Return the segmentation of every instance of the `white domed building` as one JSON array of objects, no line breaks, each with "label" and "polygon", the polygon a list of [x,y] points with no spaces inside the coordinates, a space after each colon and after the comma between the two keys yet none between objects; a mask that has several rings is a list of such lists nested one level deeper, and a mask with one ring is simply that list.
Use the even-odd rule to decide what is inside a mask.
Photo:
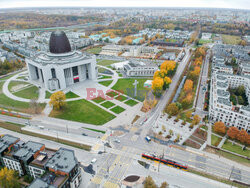
[{"label": "white domed building", "polygon": [[42,87],[50,91],[63,90],[70,86],[83,81],[88,80],[96,80],[98,72],[96,65],[96,59],[95,55],[85,54],[79,51],[72,50],[68,39],[66,35],[63,31],[54,31],[50,37],[49,52],[41,52],[30,58],[26,58],[26,62],[29,74],[29,78],[31,82]]}]

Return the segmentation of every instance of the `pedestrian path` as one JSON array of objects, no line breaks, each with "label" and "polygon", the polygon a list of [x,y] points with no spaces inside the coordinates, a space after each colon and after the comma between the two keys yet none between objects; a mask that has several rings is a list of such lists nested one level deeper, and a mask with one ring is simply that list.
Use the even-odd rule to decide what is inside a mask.
[{"label": "pedestrian path", "polygon": [[222,147],[225,142],[227,138],[227,136],[225,135],[217,147],[220,148]]}]

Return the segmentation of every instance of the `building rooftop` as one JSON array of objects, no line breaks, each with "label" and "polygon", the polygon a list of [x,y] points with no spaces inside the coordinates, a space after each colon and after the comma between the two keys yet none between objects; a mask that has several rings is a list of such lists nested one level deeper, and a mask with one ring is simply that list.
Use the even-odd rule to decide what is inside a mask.
[{"label": "building rooftop", "polygon": [[6,150],[7,148],[13,144],[14,144],[20,140],[19,138],[6,134],[7,135],[5,135],[1,138],[0,139],[0,154]]},{"label": "building rooftop", "polygon": [[64,148],[60,148],[48,162],[47,162],[45,166],[48,168],[54,169],[56,171],[61,171],[67,173],[69,173],[78,163],[77,159],[76,158],[73,150],[71,150]]},{"label": "building rooftop", "polygon": [[217,100],[217,102],[228,106],[232,106],[231,101],[230,103],[229,99],[225,99],[225,98],[218,97]]},{"label": "building rooftop", "polygon": [[224,90],[218,89],[217,88],[217,93],[218,97],[228,98],[230,95],[230,93]]},{"label": "building rooftop", "polygon": [[217,81],[217,86],[223,88],[227,88],[228,87],[228,83],[227,82],[223,82]]},{"label": "building rooftop", "polygon": [[43,144],[31,141],[29,141],[27,142],[13,154],[13,156],[18,158],[24,161],[28,161],[36,152],[42,149],[45,145]]},{"label": "building rooftop", "polygon": [[51,53],[59,54],[62,53],[67,53],[71,51],[71,47],[67,36],[66,35],[63,31],[55,31],[51,33],[49,44],[49,49]]},{"label": "building rooftop", "polygon": [[37,178],[27,187],[30,188],[57,188],[55,186],[51,185],[50,185],[46,182],[39,178]]},{"label": "building rooftop", "polygon": [[30,164],[30,165],[34,165],[40,167],[44,167],[47,162],[51,159],[56,152],[56,151],[51,149],[45,148],[45,150],[38,155],[36,159],[33,160]]}]

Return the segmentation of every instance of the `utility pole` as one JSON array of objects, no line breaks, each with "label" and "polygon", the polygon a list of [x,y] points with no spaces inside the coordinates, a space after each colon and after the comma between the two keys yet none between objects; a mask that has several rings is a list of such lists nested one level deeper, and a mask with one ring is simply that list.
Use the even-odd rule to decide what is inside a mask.
[{"label": "utility pole", "polygon": [[158,173],[160,169],[161,158],[162,159],[164,159],[164,147],[163,149],[163,154],[161,155],[158,167]]},{"label": "utility pole", "polygon": [[68,125],[66,123],[66,130],[68,134]]},{"label": "utility pole", "polygon": [[137,87],[138,81],[136,79],[135,82],[132,84],[135,86],[134,91],[134,97],[138,96],[137,95]]}]

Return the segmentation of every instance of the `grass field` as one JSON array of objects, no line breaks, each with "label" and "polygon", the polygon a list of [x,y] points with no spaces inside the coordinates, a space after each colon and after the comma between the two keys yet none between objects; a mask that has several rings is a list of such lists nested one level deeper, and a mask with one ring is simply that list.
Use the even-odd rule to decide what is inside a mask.
[{"label": "grass field", "polygon": [[106,108],[110,108],[114,106],[115,106],[115,104],[109,101],[107,101],[101,104],[101,105]]},{"label": "grass field", "polygon": [[[26,112],[26,110],[30,107],[29,103],[17,101],[11,99],[6,96],[2,93],[2,87],[4,83],[5,82],[0,82],[0,106],[9,109],[7,108],[18,110],[16,111]],[[46,106],[42,104],[40,104],[43,106]]]},{"label": "grass field", "polygon": [[100,103],[106,100],[100,97],[98,97],[94,99],[91,100],[97,103]]},{"label": "grass field", "polygon": [[109,81],[105,81],[97,82],[100,84],[107,87],[114,81],[110,80]]},{"label": "grass field", "polygon": [[98,125],[102,125],[111,120],[115,118],[115,116],[86,100],[82,99],[82,100],[71,101],[66,103],[66,107],[60,111],[54,110],[50,113],[50,117],[53,117],[68,120],[74,121],[91,124]]},{"label": "grass field", "polygon": [[121,102],[126,100],[128,98],[126,96],[120,95],[118,96],[114,99],[121,101]]},{"label": "grass field", "polygon": [[233,182],[227,179],[224,179],[214,175],[208,174],[204,172],[198,171],[192,168],[189,168],[188,172],[201,176],[206,177],[206,178],[221,182],[226,184],[240,188],[247,188],[247,186],[244,186],[238,183]]},{"label": "grass field", "polygon": [[124,110],[125,112],[125,109],[119,106],[117,106],[111,109],[110,110],[117,114],[119,114],[123,112]]},{"label": "grass field", "polygon": [[97,130],[99,129],[95,129],[83,127],[82,128],[93,131],[98,132],[105,134],[106,132],[107,131]]},{"label": "grass field", "polygon": [[221,138],[217,136],[212,134],[211,139],[211,144],[214,146],[218,146],[218,145],[222,139],[223,138]]},{"label": "grass field", "polygon": [[95,48],[91,48],[87,50],[88,53],[97,54],[99,54],[102,50],[102,48],[100,47],[93,47]]},{"label": "grass field", "polygon": [[12,92],[12,87],[14,87],[18,85],[29,85],[29,83],[28,82],[16,81],[11,81],[8,86],[9,91]]},{"label": "grass field", "polygon": [[241,37],[240,36],[228,35],[222,35],[222,39],[223,43],[228,44],[234,44],[232,45],[236,44],[239,44],[241,40]]},{"label": "grass field", "polygon": [[136,99],[141,100],[139,101],[144,101],[146,93],[151,89],[147,88],[144,88],[144,84],[147,79],[139,79],[130,78],[126,79],[119,79],[116,84],[111,88],[115,90],[121,91],[125,94],[131,97],[134,97],[134,87],[133,83],[135,82],[136,79],[138,81],[137,90],[137,95]]},{"label": "grass field", "polygon": [[200,39],[199,41],[199,45],[207,44],[208,43],[212,43],[212,40],[204,40]]},{"label": "grass field", "polygon": [[138,104],[138,102],[131,99],[127,101],[124,103],[130,106],[133,106],[137,104]]},{"label": "grass field", "polygon": [[66,95],[66,99],[75,98],[80,97],[74,93],[70,91],[71,92],[66,93],[65,97]]},{"label": "grass field", "polygon": [[51,93],[47,91],[46,90],[45,97],[47,99],[49,99],[52,94],[53,93]]},{"label": "grass field", "polygon": [[222,147],[222,149],[224,149],[238,154],[246,156],[250,158],[250,150],[242,150],[242,147],[238,145],[234,144],[236,145],[232,145],[232,143],[228,141],[226,141]]},{"label": "grass field", "polygon": [[38,99],[39,93],[39,91],[37,87],[36,86],[32,86],[32,87],[27,88],[17,92],[16,92],[12,94],[18,97],[29,99]]},{"label": "grass field", "polygon": [[118,62],[120,61],[112,60],[106,60],[98,59],[97,62],[98,65],[107,66],[117,62]]}]

